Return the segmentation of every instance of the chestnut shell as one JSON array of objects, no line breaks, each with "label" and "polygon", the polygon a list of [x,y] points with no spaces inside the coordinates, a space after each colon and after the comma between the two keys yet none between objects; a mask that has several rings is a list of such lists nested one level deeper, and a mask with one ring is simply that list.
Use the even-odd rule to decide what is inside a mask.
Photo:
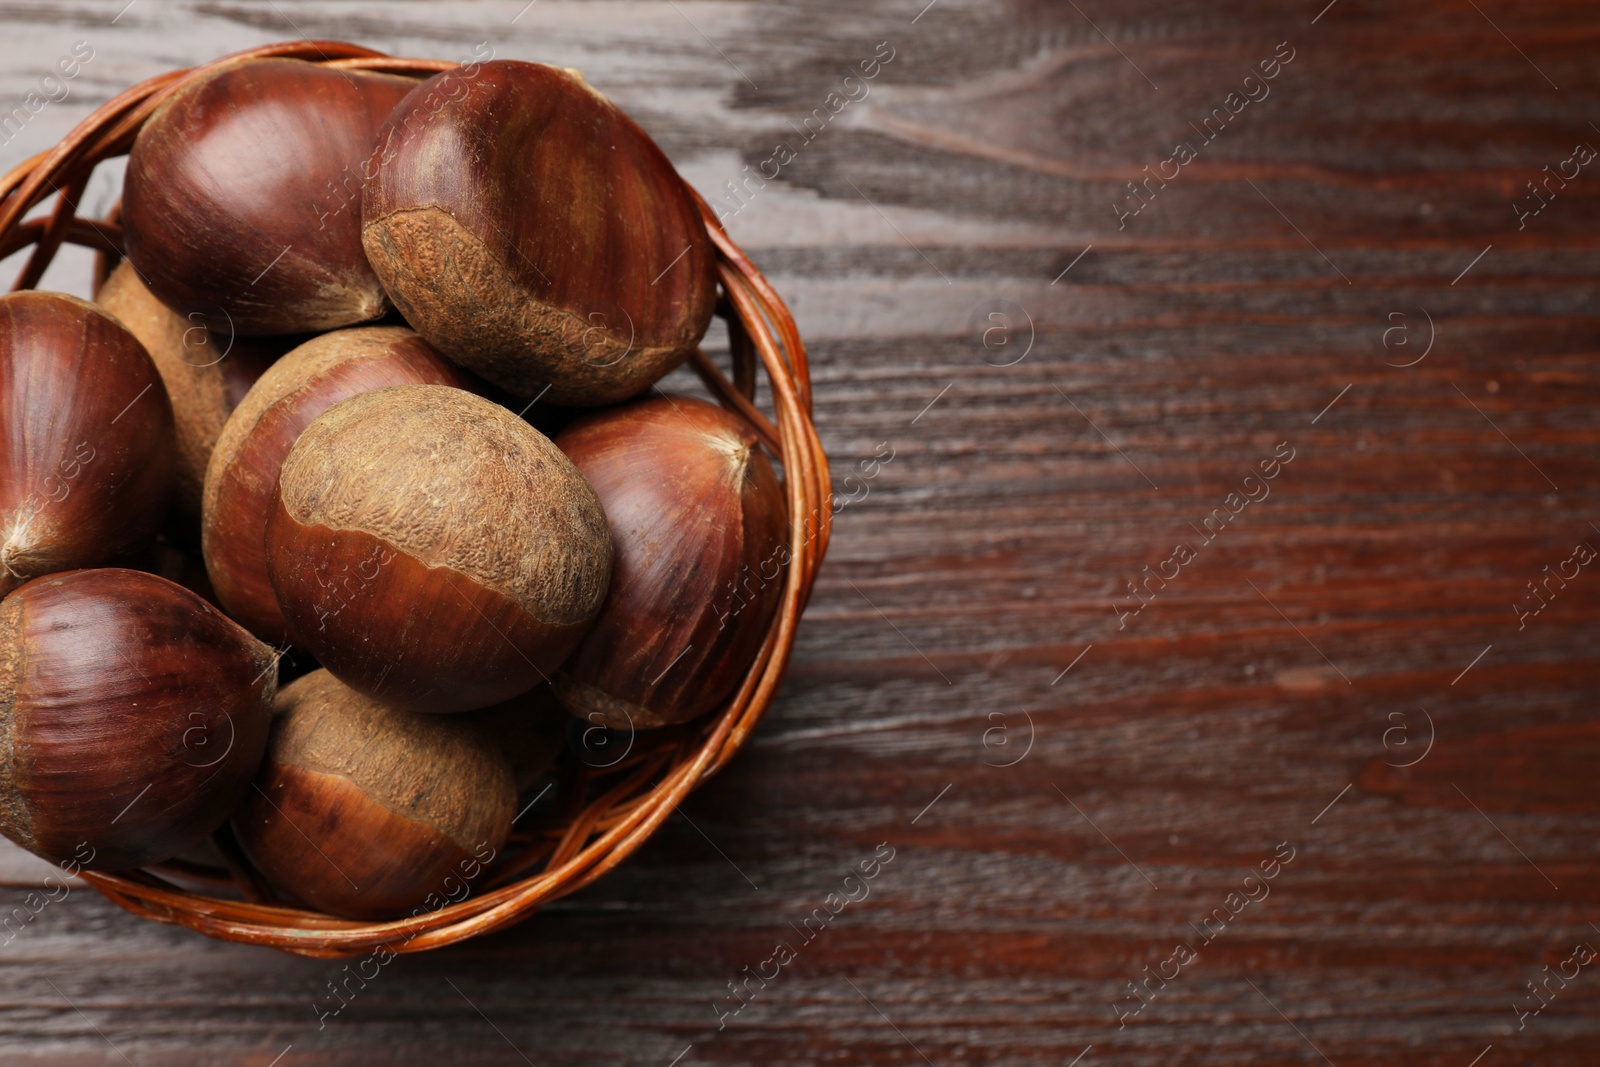
[{"label": "chestnut shell", "polygon": [[359,232],[359,191],[379,125],[416,82],[387,74],[334,69],[290,58],[246,58],[221,65],[172,92],[142,127],[129,154],[122,217],[127,255],[156,296],[182,314],[200,313],[214,330],[245,335],[319,331],[375,319],[385,312],[384,293],[362,250]]},{"label": "chestnut shell", "polygon": [[687,358],[708,327],[716,296],[714,248],[693,198],[663,152],[632,120],[573,71],[518,61],[496,61],[440,73],[417,87],[395,110],[380,133],[362,203],[363,240],[373,267],[405,319],[447,355],[519,396],[560,404],[596,406],[633,397]]},{"label": "chestnut shell", "polygon": [[588,483],[554,444],[507,410],[467,391],[434,385],[398,385],[367,392],[333,406],[302,432],[282,467],[266,538],[269,575],[293,639],[346,684],[377,699],[422,711],[453,712],[482,708],[517,695],[548,678],[581,638],[601,605],[612,566],[604,513]]},{"label": "chestnut shell", "polygon": [[[155,863],[192,847],[224,822],[250,785],[266,744],[277,675],[272,651],[193,593],[153,574],[116,568],[74,571],[33,579],[0,601],[0,831],[26,849],[57,863],[75,859],[86,869],[117,869]],[[86,863],[78,850],[94,851]]]},{"label": "chestnut shell", "polygon": [[219,599],[230,615],[258,636],[275,644],[289,639],[288,626],[268,576],[265,543],[266,524],[276,499],[278,474],[298,435],[326,410],[341,401],[371,389],[402,384],[435,384],[466,388],[467,378],[414,332],[404,327],[377,326],[351,328],[322,335],[292,350],[259,379],[222,430],[207,468],[202,510],[202,545],[208,574]]},{"label": "chestnut shell", "polygon": [[175,441],[172,410],[156,369],[140,343],[110,314],[78,298],[52,292],[22,291],[0,297],[0,595],[33,576],[104,562],[145,542],[161,524],[173,480]]},{"label": "chestnut shell", "polygon": [[615,555],[612,582],[596,623],[551,683],[558,698],[578,718],[615,729],[649,728],[686,721],[713,709],[729,695],[759,650],[783,593],[788,541],[785,498],[775,473],[749,424],[718,406],[689,397],[660,396],[588,417],[557,435],[556,442],[591,483],[606,512]]},{"label": "chestnut shell", "polygon": [[458,887],[480,888],[481,867],[499,851],[510,832],[517,797],[511,767],[490,734],[466,716],[425,716],[380,704],[344,686],[324,669],[291,682],[278,696],[269,748],[256,784],[234,818],[235,834],[249,857],[272,884],[318,910],[358,918],[384,918],[460,896]]},{"label": "chestnut shell", "polygon": [[126,259],[114,269],[96,295],[95,303],[114,316],[144,347],[160,375],[173,409],[177,450],[174,501],[190,521],[198,517],[206,466],[215,443],[230,414],[265,370],[295,343],[292,338],[247,338],[215,335],[199,321],[179,314],[152,295]]}]

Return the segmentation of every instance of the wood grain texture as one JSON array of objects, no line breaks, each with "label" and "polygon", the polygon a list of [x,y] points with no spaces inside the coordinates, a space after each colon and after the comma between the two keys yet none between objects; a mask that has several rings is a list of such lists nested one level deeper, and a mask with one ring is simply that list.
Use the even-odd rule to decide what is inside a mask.
[{"label": "wood grain texture", "polygon": [[[789,140],[795,157],[730,215],[728,227],[791,302],[811,346],[819,424],[845,505],[782,694],[748,749],[623,869],[512,931],[389,965],[318,1028],[342,965],[293,959],[136,921],[78,888],[0,944],[0,1046],[16,1064],[506,1064],[1070,1064],[1570,1065],[1594,1062],[1600,977],[1587,967],[1521,1021],[1514,1008],[1582,942],[1600,947],[1600,717],[1600,574],[1586,565],[1534,616],[1528,586],[1600,536],[1600,319],[1600,171],[1586,165],[1520,228],[1514,205],[1585,142],[1600,148],[1600,5],[1573,3],[1163,3],[1158,0],[805,2],[169,2],[97,2],[6,3],[0,102],[20,100],[74,39],[92,42],[96,59],[0,153],[8,164],[48,145],[99,100],[157,71],[298,33],[447,58],[489,39],[501,55],[573,65],[632,113],[711,199]],[[1119,229],[1121,200],[1286,41],[1294,58]],[[1283,841],[1295,856],[1208,944],[1196,930]],[[885,841],[895,858],[810,941],[796,930]],[[805,140],[805,121],[883,41],[894,50],[869,89]],[[1208,541],[1204,522],[1283,441],[1295,457]],[[797,956],[720,1030],[717,1004],[783,940]],[[1120,1029],[1117,1006],[1186,939],[1198,953]],[[1127,586],[1183,542],[1194,554],[1136,616]],[[46,282],[77,286],[65,257]]]}]

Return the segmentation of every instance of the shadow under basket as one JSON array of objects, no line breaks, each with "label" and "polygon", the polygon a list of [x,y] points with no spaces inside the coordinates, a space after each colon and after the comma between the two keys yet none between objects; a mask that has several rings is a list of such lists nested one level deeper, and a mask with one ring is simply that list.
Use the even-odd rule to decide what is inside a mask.
[{"label": "shadow under basket", "polygon": [[[277,904],[224,828],[212,840],[227,868],[177,861],[128,872],[83,872],[80,876],[113,903],[147,919],[186,926],[214,938],[267,946],[310,957],[352,956],[382,948],[400,954],[436,948],[517,923],[544,905],[592,883],[635,851],[697,786],[721,768],[743,744],[772,700],[792,650],[797,625],[828,543],[830,494],[827,462],[812,422],[812,396],[805,351],[790,312],[764,277],[731,241],[709,207],[692,191],[715,245],[720,286],[718,313],[730,331],[731,379],[698,349],[689,364],[721,404],[747,421],[782,468],[789,516],[790,562],[784,572],[784,595],[756,659],[729,701],[715,714],[684,726],[613,739],[623,754],[601,767],[567,753],[558,768],[554,801],[535,804],[503,850],[458,890],[461,900],[392,922],[360,922]],[[97,164],[128,153],[142,125],[162,101],[183,83],[239,56],[296,58],[340,69],[379,71],[422,79],[458,65],[450,62],[392,57],[348,43],[305,40],[259,47],[204,66],[166,73],[127,90],[96,110],[54,148],[29,159],[0,179],[0,258],[32,248],[13,288],[34,288],[64,242],[96,250],[96,285],[122,254],[117,208],[102,220],[75,215]],[[768,419],[754,404],[758,364],[767,375],[774,418]],[[54,195],[53,210],[26,222],[24,216]]]}]

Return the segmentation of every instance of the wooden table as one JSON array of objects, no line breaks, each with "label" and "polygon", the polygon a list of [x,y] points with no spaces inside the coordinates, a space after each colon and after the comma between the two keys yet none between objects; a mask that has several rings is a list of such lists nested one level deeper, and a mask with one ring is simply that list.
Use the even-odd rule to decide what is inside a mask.
[{"label": "wooden table", "polygon": [[[512,931],[392,964],[318,1027],[341,966],[221,943],[128,917],[80,886],[0,945],[0,1057],[8,1064],[873,1064],[1580,1065],[1600,1059],[1600,969],[1582,962],[1600,943],[1599,576],[1578,545],[1600,546],[1600,320],[1596,319],[1600,169],[1574,146],[1600,146],[1600,5],[1470,1],[1199,4],[1155,0],[807,2],[176,2],[86,1],[7,8],[0,104],[21,100],[76,39],[95,49],[79,77],[0,151],[6,166],[50,144],[101,99],[162,69],[301,34],[450,59],[488,40],[499,55],[578,66],[654,134],[792,303],[811,347],[819,423],[846,503],[782,693],[750,747],[623,869]],[[39,870],[12,854],[6,881],[25,885]],[[781,141],[793,158],[755,180]],[[49,280],[82,288],[67,262]],[[874,856],[876,878],[846,880]]]}]

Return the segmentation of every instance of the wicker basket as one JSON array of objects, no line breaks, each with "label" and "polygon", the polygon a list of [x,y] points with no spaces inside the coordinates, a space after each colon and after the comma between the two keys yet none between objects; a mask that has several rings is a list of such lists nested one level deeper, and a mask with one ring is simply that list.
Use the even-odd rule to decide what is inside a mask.
[{"label": "wicker basket", "polygon": [[[554,814],[514,832],[511,841],[459,902],[403,919],[379,923],[352,921],[272,903],[273,898],[224,830],[214,840],[228,870],[174,861],[155,868],[81,875],[107,899],[142,917],[186,926],[215,938],[269,946],[300,955],[334,957],[386,950],[401,954],[435,948],[516,923],[547,903],[589,884],[634,852],[696,786],[722,767],[743,744],[774,696],[792,649],[795,632],[829,539],[829,468],[811,420],[812,400],[805,351],[790,313],[775,291],[725,233],[704,200],[695,195],[715,244],[721,289],[717,314],[727,322],[732,356],[731,380],[698,350],[689,364],[724,406],[744,417],[783,466],[790,521],[791,554],[781,604],[755,662],[724,709],[700,722],[639,735],[626,757],[600,769],[569,759],[563,766]],[[210,70],[214,64],[162,74],[120,94],[85,119],[56,148],[27,160],[0,179],[0,257],[33,248],[13,288],[33,288],[64,241],[96,250],[96,285],[122,253],[117,208],[106,219],[77,218],[75,211],[97,163],[128,152],[138,131],[157,106],[181,84]],[[227,57],[291,57],[343,69],[360,69],[424,78],[456,65],[448,62],[390,57],[346,42],[300,41],[265,46]],[[767,373],[775,419],[768,419],[754,403],[757,357]],[[54,211],[26,222],[22,217],[53,195]]]}]

